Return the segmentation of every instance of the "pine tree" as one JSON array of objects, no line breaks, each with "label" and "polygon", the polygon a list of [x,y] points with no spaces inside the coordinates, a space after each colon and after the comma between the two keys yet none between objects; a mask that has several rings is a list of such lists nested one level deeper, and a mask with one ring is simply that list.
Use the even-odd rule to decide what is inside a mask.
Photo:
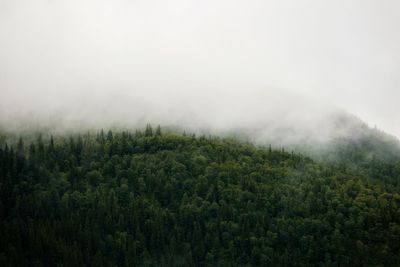
[{"label": "pine tree", "polygon": [[152,136],[153,134],[153,132],[151,124],[148,123],[146,126],[145,132],[145,136]]},{"label": "pine tree", "polygon": [[111,142],[113,139],[113,132],[110,130],[109,129],[107,136],[107,140]]},{"label": "pine tree", "polygon": [[25,161],[24,146],[22,138],[19,138],[18,145],[17,144],[16,161],[16,169],[18,174],[22,172],[25,166]]},{"label": "pine tree", "polygon": [[159,124],[156,129],[156,134],[157,136],[161,136],[162,135],[161,130],[161,128]]}]

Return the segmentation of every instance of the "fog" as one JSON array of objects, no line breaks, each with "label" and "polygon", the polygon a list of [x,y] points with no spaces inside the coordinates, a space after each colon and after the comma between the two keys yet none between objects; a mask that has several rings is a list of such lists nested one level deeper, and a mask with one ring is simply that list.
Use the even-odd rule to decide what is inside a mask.
[{"label": "fog", "polygon": [[266,1],[220,1],[96,0],[43,1],[35,0],[0,0],[0,124],[8,130],[21,127],[52,126],[61,128],[137,127],[147,122],[196,130],[209,129],[217,132],[251,128],[259,138],[268,135],[280,136],[281,131],[293,134],[292,139],[308,137],[323,139],[347,129],[337,129],[337,114],[352,113],[367,123],[399,137],[400,91],[400,2],[395,0],[306,1],[302,0]]}]

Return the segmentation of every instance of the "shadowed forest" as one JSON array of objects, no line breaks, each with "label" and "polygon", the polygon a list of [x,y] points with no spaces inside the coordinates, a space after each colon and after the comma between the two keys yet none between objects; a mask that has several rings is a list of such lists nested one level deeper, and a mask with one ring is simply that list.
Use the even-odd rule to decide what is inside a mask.
[{"label": "shadowed forest", "polygon": [[2,143],[0,147],[0,193],[1,197],[0,230],[0,266],[363,266],[396,266],[400,264],[400,163],[371,159],[354,167],[354,156],[362,150],[342,150],[340,163],[317,161],[301,154],[269,147],[259,147],[232,139],[190,134],[165,133],[148,125],[144,131],[114,131],[80,134],[47,136],[36,134]]}]

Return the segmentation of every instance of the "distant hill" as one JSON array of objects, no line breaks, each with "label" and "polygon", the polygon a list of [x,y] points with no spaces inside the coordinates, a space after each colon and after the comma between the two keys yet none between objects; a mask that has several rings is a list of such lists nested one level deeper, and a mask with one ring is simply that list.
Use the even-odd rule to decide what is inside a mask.
[{"label": "distant hill", "polygon": [[[226,134],[244,140],[248,140],[257,144],[266,146],[270,145],[276,148],[284,148],[304,153],[311,156],[315,159],[338,163],[343,161],[342,156],[347,160],[356,164],[373,160],[380,160],[388,162],[400,161],[400,140],[396,137],[388,134],[376,128],[372,128],[358,118],[348,113],[335,111],[314,117],[306,123],[299,123],[294,120],[283,122],[274,123],[270,122],[257,124],[252,127],[248,127],[236,128]],[[301,120],[306,121],[303,116]]]}]

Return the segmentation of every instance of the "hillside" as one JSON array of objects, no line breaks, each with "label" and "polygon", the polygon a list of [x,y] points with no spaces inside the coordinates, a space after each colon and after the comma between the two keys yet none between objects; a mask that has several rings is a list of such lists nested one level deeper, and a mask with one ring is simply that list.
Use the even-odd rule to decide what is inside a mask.
[{"label": "hillside", "polygon": [[378,265],[392,266],[400,264],[400,186],[395,182],[400,172],[400,164],[393,162],[391,175],[382,169],[382,176],[389,176],[391,183],[378,179],[381,171],[375,167],[373,172],[365,168],[349,168],[340,164],[316,161],[300,154],[271,149],[258,148],[250,144],[224,138],[163,133],[148,126],[145,131],[65,135],[50,137],[38,135],[25,137],[14,144],[1,144],[0,149],[1,200],[0,227],[0,266],[7,266],[345,266]]},{"label": "hillside", "polygon": [[288,150],[293,150],[309,156],[315,160],[354,169],[359,172],[362,169],[366,169],[367,173],[376,171],[376,169],[380,169],[376,178],[382,180],[382,170],[391,173],[385,176],[389,180],[396,182],[400,181],[400,176],[395,174],[391,169],[395,168],[400,160],[400,141],[399,139],[376,128],[370,127],[360,119],[348,113],[335,111],[335,112],[323,116],[318,120],[312,120],[312,124],[306,124],[300,125],[293,123],[282,128],[270,127],[272,125],[260,125],[252,131],[251,128],[240,130],[242,140],[250,140],[255,143],[263,146],[284,147]]}]

